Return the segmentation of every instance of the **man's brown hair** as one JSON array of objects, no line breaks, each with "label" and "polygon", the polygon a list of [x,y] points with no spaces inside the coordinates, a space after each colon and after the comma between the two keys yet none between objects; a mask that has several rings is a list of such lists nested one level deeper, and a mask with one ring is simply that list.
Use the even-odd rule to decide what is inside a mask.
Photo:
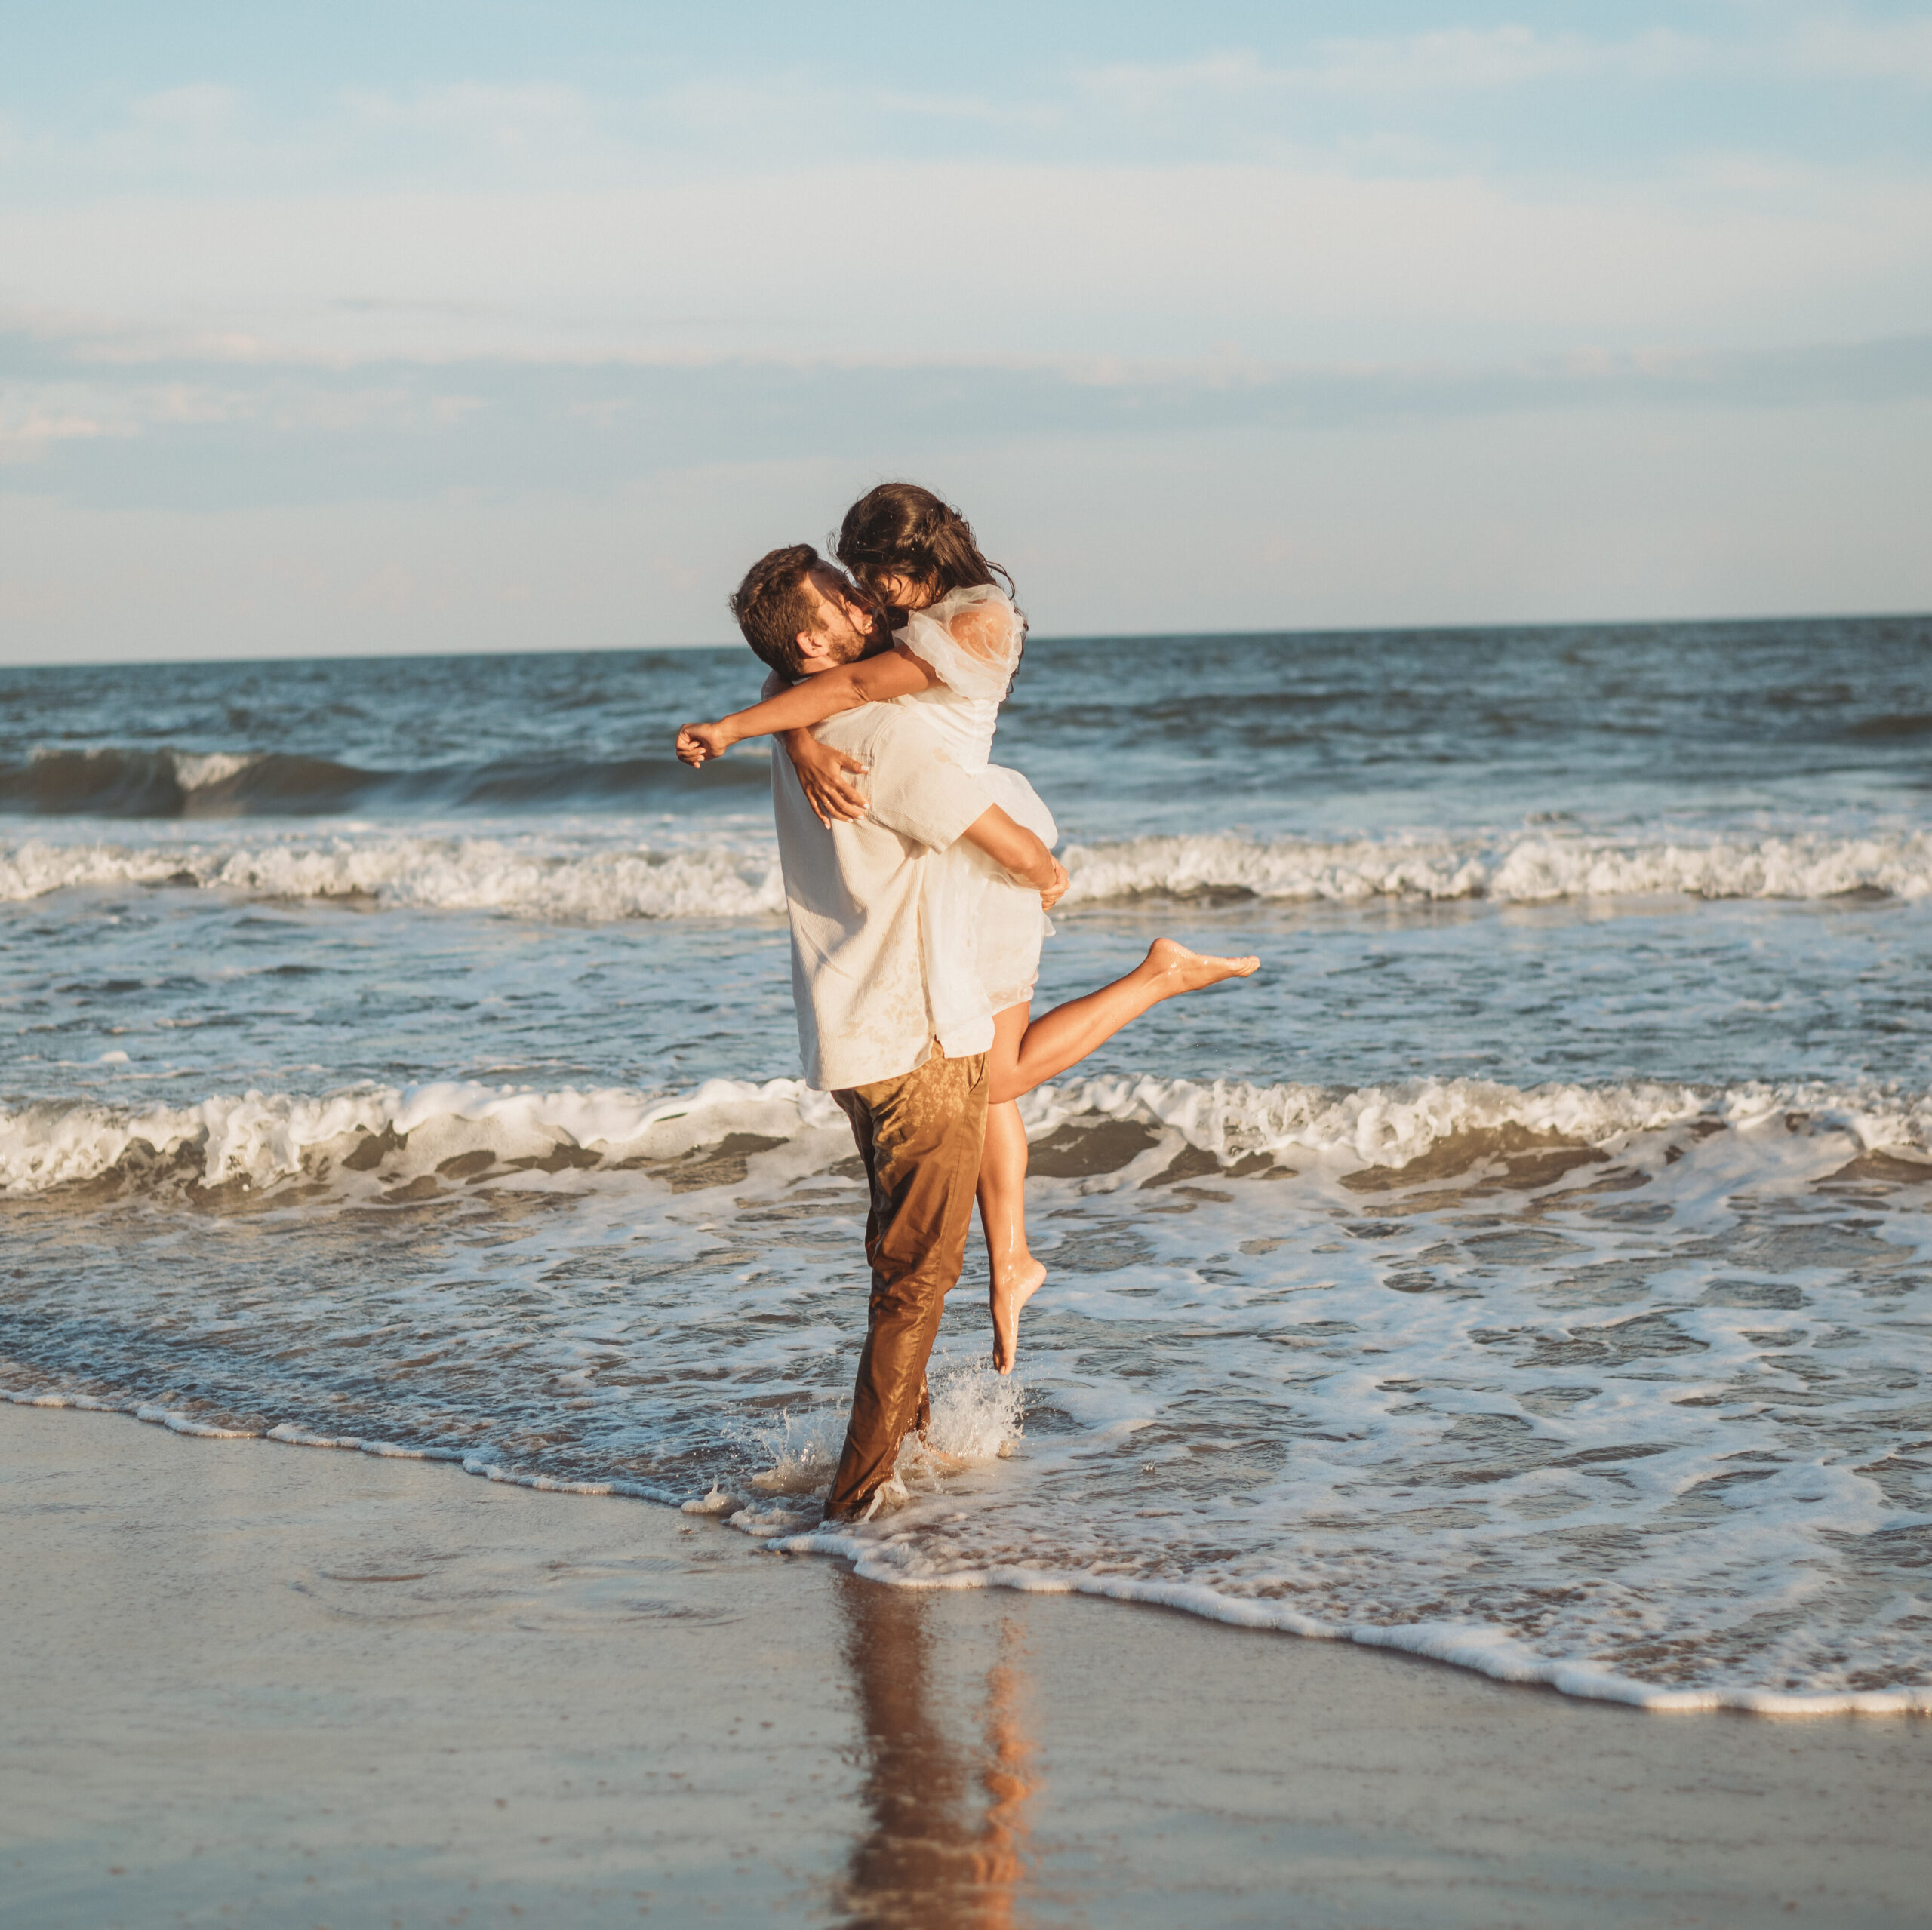
[{"label": "man's brown hair", "polygon": [[800,543],[776,549],[753,564],[728,604],[749,647],[769,668],[795,681],[802,674],[798,635],[817,632],[818,613],[804,589],[806,576],[822,561],[813,546]]}]

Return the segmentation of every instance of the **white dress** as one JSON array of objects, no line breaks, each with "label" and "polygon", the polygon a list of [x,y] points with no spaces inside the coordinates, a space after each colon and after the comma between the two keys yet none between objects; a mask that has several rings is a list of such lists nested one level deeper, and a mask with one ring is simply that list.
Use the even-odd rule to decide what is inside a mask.
[{"label": "white dress", "polygon": [[[939,735],[954,761],[982,781],[1000,806],[1052,848],[1060,835],[1051,813],[1022,773],[987,761],[1000,707],[1011,690],[1026,635],[1025,617],[998,589],[982,585],[954,592],[923,610],[913,613],[894,639],[940,678],[937,685],[895,701],[918,708],[921,720]],[[1042,940],[1052,930],[1036,890],[1015,884],[1003,868],[962,838],[928,864],[922,913],[935,1022],[942,1031],[965,1019],[1029,1002],[1036,983]],[[986,606],[986,616],[964,638],[950,628],[952,619],[976,606]]]}]

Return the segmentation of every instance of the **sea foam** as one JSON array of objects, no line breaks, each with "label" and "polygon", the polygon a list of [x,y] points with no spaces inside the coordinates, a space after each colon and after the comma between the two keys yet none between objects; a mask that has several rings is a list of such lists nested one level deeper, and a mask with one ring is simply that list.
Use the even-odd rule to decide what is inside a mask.
[{"label": "sea foam", "polygon": [[[68,889],[122,886],[193,887],[263,898],[351,900],[371,908],[481,912],[556,921],[776,917],[785,908],[782,878],[768,834],[758,830],[734,843],[702,842],[688,825],[631,841],[607,829],[572,835],[506,831],[499,835],[347,828],[333,832],[90,842],[34,839],[0,844],[0,901],[23,901]],[[1621,840],[1529,834],[1454,839],[1252,840],[1237,836],[1155,837],[1067,847],[1069,909],[1148,897],[1247,897],[1285,902],[1359,903],[1378,899],[1524,903],[1613,896],[1822,900],[1860,895],[1914,901],[1932,894],[1932,833],[1898,831],[1865,835]]]},{"label": "sea foam", "polygon": [[[682,1094],[654,1095],[618,1089],[535,1090],[447,1080],[401,1088],[372,1086],[318,1096],[253,1091],[143,1109],[78,1100],[0,1108],[0,1194],[23,1197],[112,1177],[134,1186],[266,1188],[298,1174],[383,1187],[468,1161],[472,1177],[492,1167],[582,1179],[600,1169],[643,1172],[740,1136],[767,1148],[798,1142],[828,1163],[851,1155],[846,1123],[829,1097],[790,1078],[755,1083],[715,1078]],[[1515,1130],[1531,1140],[1590,1148],[1694,1121],[1746,1132],[1762,1126],[1845,1134],[1859,1147],[1915,1158],[1932,1153],[1932,1095],[1888,1087],[1752,1082],[1714,1089],[1662,1082],[1518,1087],[1485,1080],[1433,1079],[1344,1090],[1309,1086],[1109,1076],[1041,1086],[1020,1102],[1031,1136],[1102,1121],[1137,1122],[1228,1165],[1257,1156],[1321,1160],[1339,1173],[1367,1167],[1399,1170],[1444,1142]]]},{"label": "sea foam", "polygon": [[1622,840],[1534,834],[1475,840],[1356,839],[1333,842],[1288,838],[1262,842],[1232,836],[1156,837],[1071,847],[1064,855],[1072,880],[1069,905],[1149,895],[1241,894],[1272,899],[1353,903],[1378,898],[1529,902],[1594,896],[1687,896],[1701,898],[1826,899],[1857,893],[1916,899],[1932,893],[1932,834],[1916,831],[1852,837],[1799,836],[1746,839]]},{"label": "sea foam", "polygon": [[571,846],[557,838],[450,837],[346,832],[321,839],[256,840],[243,843],[75,844],[34,841],[0,847],[0,900],[26,900],[69,888],[123,885],[189,887],[266,898],[355,901],[374,908],[497,913],[561,921],[768,916],[783,910],[783,889],[773,857],[725,847]]}]

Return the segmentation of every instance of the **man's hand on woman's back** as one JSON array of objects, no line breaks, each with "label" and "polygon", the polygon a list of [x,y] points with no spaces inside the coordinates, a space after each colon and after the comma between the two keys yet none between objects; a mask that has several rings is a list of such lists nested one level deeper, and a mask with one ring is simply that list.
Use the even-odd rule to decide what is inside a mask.
[{"label": "man's hand on woman's back", "polygon": [[808,804],[828,828],[836,822],[856,821],[866,815],[869,801],[854,780],[867,774],[869,767],[860,759],[820,743],[808,730],[788,733],[782,741],[786,753],[790,756]]}]

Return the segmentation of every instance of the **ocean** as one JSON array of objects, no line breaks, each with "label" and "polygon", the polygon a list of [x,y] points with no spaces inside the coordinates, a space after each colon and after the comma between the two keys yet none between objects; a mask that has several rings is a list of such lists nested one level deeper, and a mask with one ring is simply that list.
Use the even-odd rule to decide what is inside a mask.
[{"label": "ocean", "polygon": [[906,1456],[899,1506],[834,1535],[817,1520],[864,1323],[863,1200],[844,1121],[799,1074],[765,766],[749,746],[699,774],[672,758],[675,725],[749,702],[758,670],[743,650],[0,670],[0,1389],[14,1401],[123,1409],[180,1430],[449,1460],[488,1478],[636,1498],[715,1516],[774,1550],[838,1554],[884,1581],[1091,1591],[1300,1635],[1346,1637],[1653,1708],[1932,1710],[1932,617],[1495,631],[1034,640],[995,745],[1054,808],[1073,882],[1047,949],[1039,1007],[1119,974],[1157,934],[1263,959],[1258,977],[1164,1005],[1028,1102],[1035,1249],[1049,1266],[1011,1381],[992,1375],[977,1237],[935,1354],[936,1441],[965,1471]]}]

